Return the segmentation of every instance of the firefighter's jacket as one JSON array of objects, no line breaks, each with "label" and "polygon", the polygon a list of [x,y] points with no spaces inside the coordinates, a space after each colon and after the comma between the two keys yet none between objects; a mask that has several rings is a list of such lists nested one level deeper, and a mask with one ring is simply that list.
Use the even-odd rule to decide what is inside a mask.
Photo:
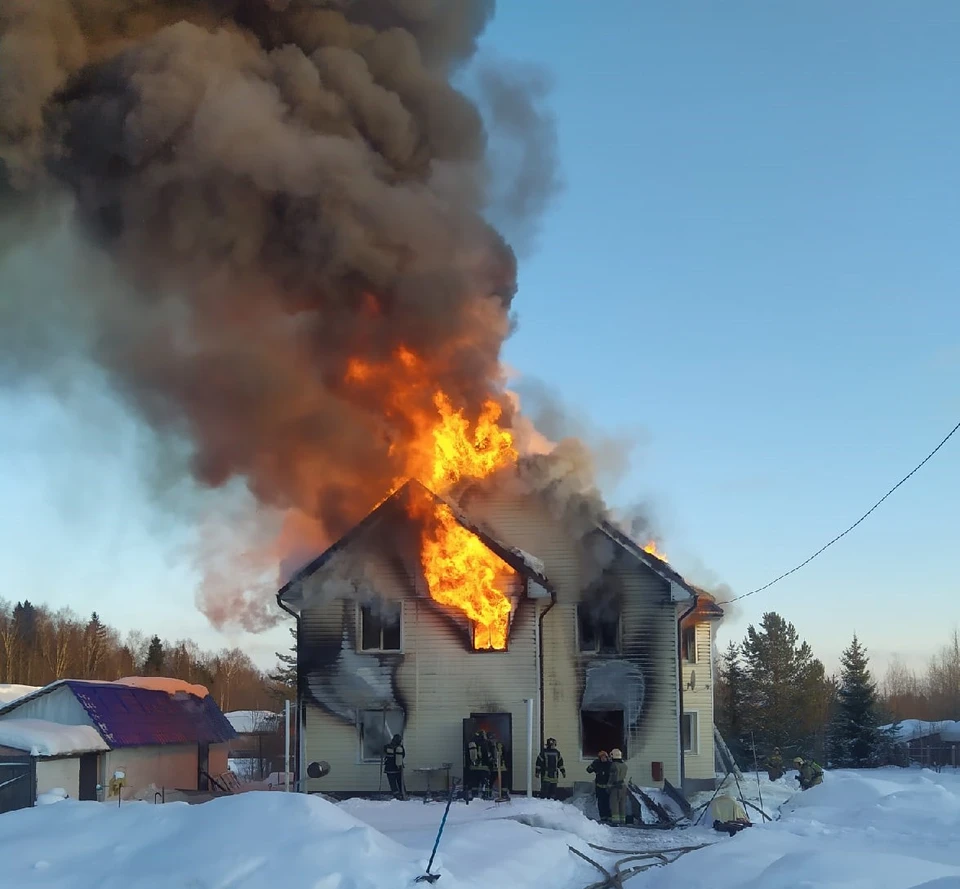
[{"label": "firefighter's jacket", "polygon": [[471,769],[479,771],[490,771],[489,743],[485,737],[478,733],[473,736],[468,745],[468,761]]},{"label": "firefighter's jacket", "polygon": [[617,787],[624,786],[627,780],[627,775],[628,771],[627,764],[621,760],[610,762],[610,783],[611,787]]},{"label": "firefighter's jacket", "polygon": [[389,742],[384,749],[384,771],[388,773],[397,773],[402,770],[404,763],[405,751],[402,742]]},{"label": "firefighter's jacket", "polygon": [[536,761],[535,772],[537,777],[542,777],[544,781],[553,782],[557,782],[560,775],[566,777],[563,758],[559,751],[555,748],[546,747],[541,751]]},{"label": "firefighter's jacket", "polygon": [[604,761],[596,758],[586,769],[587,772],[595,775],[595,787],[599,789],[609,788],[611,764],[610,760]]}]

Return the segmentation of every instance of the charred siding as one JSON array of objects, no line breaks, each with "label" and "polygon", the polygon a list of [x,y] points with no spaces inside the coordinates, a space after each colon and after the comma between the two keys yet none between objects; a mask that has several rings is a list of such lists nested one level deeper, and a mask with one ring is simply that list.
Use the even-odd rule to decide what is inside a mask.
[{"label": "charred siding", "polygon": [[[543,739],[554,736],[565,758],[568,781],[588,780],[588,759],[582,756],[580,709],[587,665],[604,656],[579,654],[577,639],[577,604],[596,580],[596,567],[588,564],[581,547],[560,522],[531,499],[496,494],[477,497],[469,503],[470,513],[489,525],[497,536],[539,557],[545,563],[546,573],[557,590],[557,601],[543,619]],[[666,581],[635,559],[624,557],[614,562],[603,581],[617,585],[621,599],[621,659],[638,667],[644,678],[644,699],[639,720],[628,732],[626,753],[632,778],[641,784],[651,785],[652,763],[663,762],[664,774],[672,783],[680,785],[680,769],[677,658],[677,614]]]},{"label": "charred siding", "polygon": [[[411,579],[400,563],[380,553],[369,558],[380,563],[376,570],[376,594],[402,601],[402,653],[358,653],[358,610],[356,601],[341,599],[303,613],[301,625],[300,672],[307,699],[306,759],[331,762],[332,772],[322,780],[308,782],[308,789],[336,792],[370,792],[386,786],[376,762],[362,762],[357,720],[349,708],[364,709],[363,701],[401,707],[405,714],[404,740],[407,756],[407,786],[414,791],[424,788],[427,779],[415,769],[452,763],[451,775],[462,776],[462,720],[474,712],[508,712],[512,714],[513,786],[519,790],[525,786],[526,712],[524,700],[536,695],[535,644],[536,603],[520,598],[512,623],[507,652],[473,652],[463,628],[430,600],[420,581]],[[360,697],[344,703],[344,687]],[[520,582],[508,592],[523,595]],[[391,700],[385,700],[384,688],[389,686]],[[342,671],[351,675],[337,679]]]}]

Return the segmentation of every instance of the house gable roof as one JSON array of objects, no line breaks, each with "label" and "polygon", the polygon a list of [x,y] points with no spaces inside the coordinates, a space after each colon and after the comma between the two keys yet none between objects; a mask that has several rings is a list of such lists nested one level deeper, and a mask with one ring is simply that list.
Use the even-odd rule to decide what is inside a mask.
[{"label": "house gable roof", "polygon": [[673,600],[697,599],[703,592],[689,583],[665,561],[643,549],[639,544],[610,522],[602,519],[597,525],[598,530],[618,545],[623,550],[645,565],[670,584]]},{"label": "house gable roof", "polygon": [[283,586],[277,594],[278,603],[283,607],[288,607],[298,585],[321,569],[338,553],[345,549],[387,516],[408,516],[407,509],[413,497],[425,497],[432,502],[446,506],[459,524],[479,539],[517,573],[540,585],[552,595],[554,591],[541,563],[533,556],[499,541],[483,528],[470,520],[455,505],[436,494],[417,481],[410,479],[379,504],[363,519],[317,557],[297,571]]},{"label": "house gable roof", "polygon": [[67,688],[81,705],[105,743],[112,749],[123,747],[224,742],[236,738],[236,733],[210,695],[202,697],[183,692],[171,694],[166,691],[125,685],[118,682],[60,680],[0,708],[0,717],[11,714],[28,702],[61,688]]}]

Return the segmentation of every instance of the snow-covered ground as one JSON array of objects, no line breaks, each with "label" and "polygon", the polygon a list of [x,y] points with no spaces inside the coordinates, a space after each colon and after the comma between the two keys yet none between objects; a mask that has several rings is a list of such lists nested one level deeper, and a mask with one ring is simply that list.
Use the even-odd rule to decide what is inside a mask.
[{"label": "snow-covered ground", "polygon": [[40,689],[39,687],[15,684],[10,684],[0,683],[0,707],[1,707]]},{"label": "snow-covered ground", "polygon": [[[588,820],[576,808],[556,802],[520,799],[501,805],[479,801],[453,805],[434,868],[442,874],[440,889],[542,889],[580,889],[597,880],[597,871],[568,851],[568,843],[607,866],[617,857],[594,849],[590,844],[619,849],[665,848],[710,842],[711,846],[629,879],[627,889],[799,889],[805,887],[872,889],[960,889],[960,774],[888,769],[876,771],[827,773],[824,785],[794,796],[791,775],[779,782],[760,781],[766,810],[781,820],[745,830],[732,839],[704,827],[667,831],[606,828]],[[442,803],[349,801],[337,806],[321,798],[275,792],[241,794],[201,805],[129,803],[121,807],[68,801],[0,816],[0,886],[56,889],[158,889],[184,885],[196,889],[271,889],[278,885],[328,889],[408,888],[424,870],[443,810]],[[748,776],[741,786],[748,801],[758,800],[756,776]]]}]

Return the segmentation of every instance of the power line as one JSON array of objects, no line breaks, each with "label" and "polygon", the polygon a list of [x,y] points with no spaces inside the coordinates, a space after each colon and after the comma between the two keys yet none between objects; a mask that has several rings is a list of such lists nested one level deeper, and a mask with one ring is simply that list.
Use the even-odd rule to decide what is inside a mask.
[{"label": "power line", "polygon": [[852,531],[866,519],[887,499],[925,465],[950,439],[960,428],[959,421],[927,456],[878,500],[873,506],[851,525],[799,564],[760,587],[751,591],[717,603],[719,605],[730,604],[766,590],[787,577],[799,571]]}]

